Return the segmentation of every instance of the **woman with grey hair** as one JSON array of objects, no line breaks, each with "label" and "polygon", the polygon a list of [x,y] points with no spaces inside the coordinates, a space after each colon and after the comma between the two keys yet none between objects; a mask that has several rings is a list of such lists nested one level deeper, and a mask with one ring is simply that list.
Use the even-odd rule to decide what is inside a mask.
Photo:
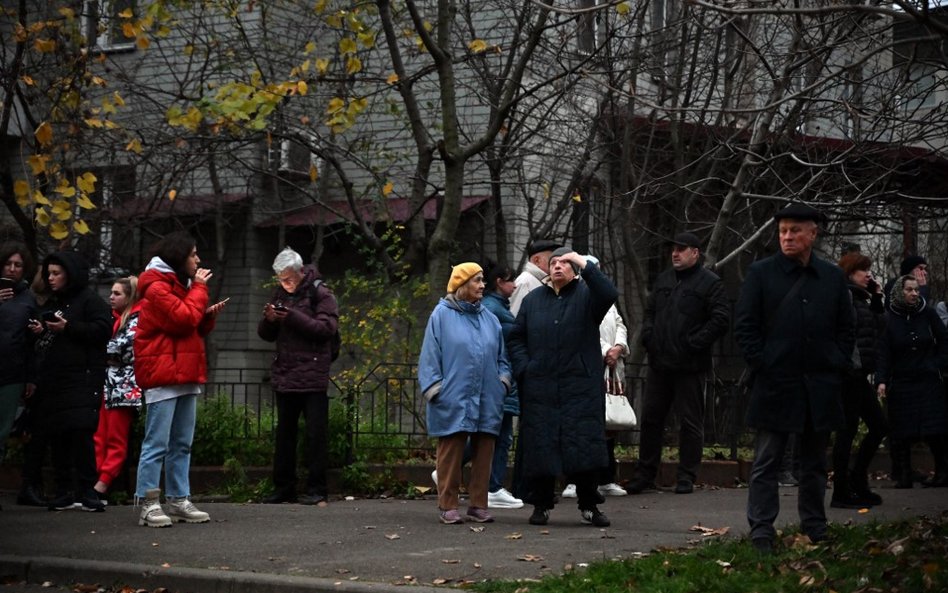
[{"label": "woman with grey hair", "polygon": [[[332,361],[332,341],[338,329],[338,307],[333,293],[323,282],[315,265],[304,266],[302,257],[288,246],[276,256],[272,265],[279,284],[264,308],[258,326],[258,334],[263,340],[276,343],[276,351],[271,368],[271,381],[275,394],[277,421],[273,476],[275,492],[263,501],[272,504],[298,501],[303,504],[326,506],[328,491],[326,476],[328,461],[328,386],[330,365]],[[296,497],[297,475],[297,429],[300,413],[305,417],[308,472],[304,496]]]}]

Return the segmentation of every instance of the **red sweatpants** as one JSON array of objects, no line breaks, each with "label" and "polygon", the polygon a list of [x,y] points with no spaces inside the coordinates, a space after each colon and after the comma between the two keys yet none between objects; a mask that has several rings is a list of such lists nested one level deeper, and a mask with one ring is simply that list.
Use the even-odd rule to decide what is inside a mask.
[{"label": "red sweatpants", "polygon": [[127,456],[128,442],[131,426],[136,414],[136,409],[127,407],[110,409],[105,409],[104,400],[100,410],[98,427],[94,437],[96,461],[96,467],[99,474],[99,479],[109,487],[118,475]]}]

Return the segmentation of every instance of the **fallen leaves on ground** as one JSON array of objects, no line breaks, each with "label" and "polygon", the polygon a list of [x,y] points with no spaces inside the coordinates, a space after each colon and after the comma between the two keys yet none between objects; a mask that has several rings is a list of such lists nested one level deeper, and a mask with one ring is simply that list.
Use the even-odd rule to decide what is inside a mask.
[{"label": "fallen leaves on ground", "polygon": [[518,561],[533,562],[538,562],[543,561],[543,557],[538,555],[530,554],[525,554],[517,557]]},{"label": "fallen leaves on ground", "polygon": [[709,537],[725,535],[729,532],[729,526],[714,528],[705,527],[699,524],[691,527],[689,531],[700,532],[702,537]]}]

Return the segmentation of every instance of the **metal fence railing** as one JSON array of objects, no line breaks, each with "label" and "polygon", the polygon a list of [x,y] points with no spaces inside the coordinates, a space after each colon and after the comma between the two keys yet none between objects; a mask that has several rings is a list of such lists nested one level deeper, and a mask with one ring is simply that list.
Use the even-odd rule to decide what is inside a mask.
[{"label": "metal fence railing", "polygon": [[[427,436],[424,399],[418,385],[415,364],[384,362],[378,364],[350,387],[331,385],[335,401],[345,405],[345,440],[347,444],[346,460],[351,461],[357,451],[378,459],[392,454],[402,457],[432,455],[436,443]],[[743,422],[746,401],[735,380],[712,377],[706,383],[705,445],[721,449],[731,459],[737,458],[738,448],[749,444],[750,440]],[[271,388],[268,383],[232,381],[212,383],[207,386],[207,394],[225,397],[233,408],[241,410],[247,416],[246,429],[234,438],[259,438],[273,434],[275,418]],[[627,367],[626,392],[640,417],[645,383],[643,367],[631,365]],[[665,434],[665,445],[677,447],[677,421],[672,411]],[[639,441],[639,428],[618,434],[619,443],[634,446]]]}]

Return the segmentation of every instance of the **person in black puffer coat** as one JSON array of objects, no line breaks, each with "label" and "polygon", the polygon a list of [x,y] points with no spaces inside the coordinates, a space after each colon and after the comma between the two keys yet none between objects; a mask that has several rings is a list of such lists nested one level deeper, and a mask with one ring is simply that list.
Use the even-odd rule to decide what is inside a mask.
[{"label": "person in black puffer coat", "polygon": [[[66,510],[78,502],[85,511],[104,511],[104,506],[92,489],[97,477],[93,436],[98,424],[98,412],[106,371],[106,346],[111,335],[112,320],[110,306],[88,286],[89,266],[77,252],[59,252],[47,256],[42,265],[42,278],[53,295],[43,306],[38,319],[32,320],[29,327],[34,336],[34,353],[26,393],[31,393],[36,432],[46,435],[51,445],[56,477],[56,496],[49,504],[49,510]],[[28,464],[38,453],[28,448],[26,455]]]},{"label": "person in black puffer coat", "polygon": [[[831,506],[838,508],[861,508],[881,504],[881,497],[869,489],[867,473],[869,464],[888,430],[883,412],[868,376],[876,371],[877,343],[885,325],[882,288],[871,276],[871,258],[854,251],[843,256],[838,263],[847,277],[856,317],[856,346],[853,357],[854,369],[845,377],[841,390],[846,421],[846,426],[836,432],[833,450],[833,463],[834,473]],[[852,446],[861,419],[866,423],[868,431],[861,442],[851,472],[849,466]]]},{"label": "person in black puffer coat", "polygon": [[926,486],[948,486],[948,461],[946,457],[946,427],[948,423],[948,408],[941,373],[948,368],[948,332],[933,309],[929,307],[919,293],[919,285],[914,276],[906,275],[898,279],[892,288],[885,330],[879,342],[879,352],[876,376],[877,391],[880,397],[885,398],[889,415],[891,448],[894,456],[899,456],[902,474],[894,476],[897,488],[912,488],[911,446],[914,441],[923,440],[930,448],[935,461],[935,476],[925,483]]}]

